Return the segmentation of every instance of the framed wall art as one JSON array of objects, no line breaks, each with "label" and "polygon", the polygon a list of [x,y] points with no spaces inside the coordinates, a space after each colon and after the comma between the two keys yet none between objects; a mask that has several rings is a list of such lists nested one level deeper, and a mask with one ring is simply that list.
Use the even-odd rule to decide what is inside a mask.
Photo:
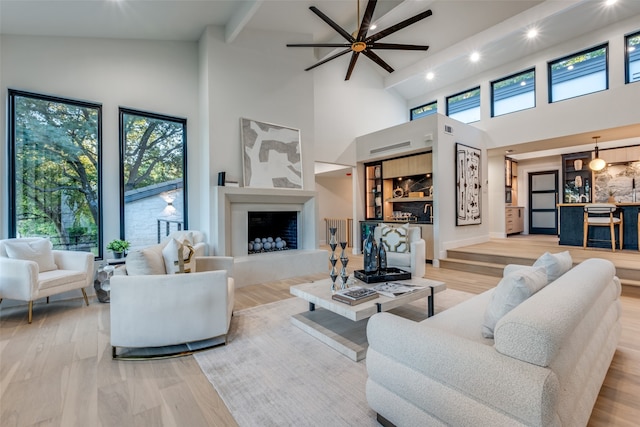
[{"label": "framed wall art", "polygon": [[479,224],[481,223],[481,150],[458,143],[456,143],[455,167],[456,175],[456,226]]},{"label": "framed wall art", "polygon": [[303,189],[300,130],[262,122],[241,117],[241,135],[243,155],[243,175],[245,187],[264,188],[282,188]]}]

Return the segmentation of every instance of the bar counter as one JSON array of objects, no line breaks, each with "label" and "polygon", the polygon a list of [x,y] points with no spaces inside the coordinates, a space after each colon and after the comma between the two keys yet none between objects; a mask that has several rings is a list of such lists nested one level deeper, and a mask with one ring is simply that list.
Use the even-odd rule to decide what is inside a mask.
[{"label": "bar counter", "polygon": [[[559,209],[559,245],[583,246],[583,215],[585,203],[562,203],[557,205]],[[627,249],[638,250],[638,213],[640,210],[640,202],[621,202],[619,203],[614,203],[623,213],[623,249]],[[608,227],[590,227],[589,233],[590,237],[587,247],[593,247],[612,248],[609,240],[610,232]],[[619,249],[618,236],[616,238],[616,249]],[[617,231],[618,227],[616,227],[616,237]]]}]

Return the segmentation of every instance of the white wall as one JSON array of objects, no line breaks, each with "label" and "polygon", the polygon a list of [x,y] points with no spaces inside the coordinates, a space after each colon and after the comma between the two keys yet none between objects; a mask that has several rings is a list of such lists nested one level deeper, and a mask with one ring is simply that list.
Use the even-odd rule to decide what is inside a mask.
[{"label": "white wall", "polygon": [[[195,229],[199,227],[200,217],[192,214],[199,211],[199,188],[201,184],[197,149],[199,144],[198,87],[198,52],[196,43],[47,37],[15,36],[3,35],[0,46],[0,77],[1,115],[0,134],[6,135],[6,101],[8,88],[93,102],[102,103],[103,205],[104,243],[119,236],[119,148],[118,107],[121,106],[179,117],[187,119],[188,156],[189,226]],[[7,237],[7,211],[5,207],[7,190],[5,184],[2,189],[2,228],[0,236]],[[7,163],[6,137],[0,141],[3,171]]]},{"label": "white wall", "polygon": [[[437,99],[439,112],[445,113],[445,97],[471,87],[481,85],[481,120],[471,125],[486,131],[489,136],[488,148],[528,142],[640,123],[640,117],[637,112],[637,106],[640,95],[640,84],[624,84],[624,35],[639,29],[639,16],[629,19],[558,45],[533,55],[491,70],[433,92],[411,99],[407,105],[413,107]],[[551,104],[548,103],[547,84],[547,62],[603,43],[609,41],[609,90],[591,94]],[[490,81],[533,67],[536,67],[536,108],[490,118]],[[544,37],[543,31],[540,36]]]},{"label": "white wall", "polygon": [[[317,176],[316,180],[317,202],[318,206],[317,229],[318,240],[321,245],[326,244],[326,231],[324,218],[336,218],[340,219],[353,218],[353,199],[352,176],[336,177],[327,177]],[[354,226],[358,223],[356,219]]]}]

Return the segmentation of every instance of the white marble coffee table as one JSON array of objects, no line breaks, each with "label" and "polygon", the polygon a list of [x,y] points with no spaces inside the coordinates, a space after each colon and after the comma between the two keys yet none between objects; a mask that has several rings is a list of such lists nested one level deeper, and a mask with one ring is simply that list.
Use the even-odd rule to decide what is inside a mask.
[{"label": "white marble coffee table", "polygon": [[[433,303],[435,294],[446,289],[446,283],[422,278],[415,278],[398,282],[424,287],[423,288],[394,298],[379,295],[378,298],[353,306],[333,300],[331,289],[331,282],[329,278],[322,280],[290,287],[290,293],[309,302],[309,311],[294,315],[291,319],[293,324],[355,361],[364,359],[368,345],[366,337],[366,325],[369,317],[379,312],[392,310],[422,298],[426,299],[425,309],[427,316],[433,315]],[[355,286],[369,287],[373,286],[356,280]]]}]

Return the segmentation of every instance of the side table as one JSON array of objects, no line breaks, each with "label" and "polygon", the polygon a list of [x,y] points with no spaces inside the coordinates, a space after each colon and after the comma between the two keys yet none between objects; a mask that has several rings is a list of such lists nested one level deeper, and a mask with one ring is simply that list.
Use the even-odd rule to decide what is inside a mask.
[{"label": "side table", "polygon": [[125,265],[125,258],[119,258],[117,259],[107,259],[107,265],[103,265],[98,268],[94,282],[94,288],[99,302],[104,303],[110,303],[110,279],[113,275],[116,268],[121,265]]}]

